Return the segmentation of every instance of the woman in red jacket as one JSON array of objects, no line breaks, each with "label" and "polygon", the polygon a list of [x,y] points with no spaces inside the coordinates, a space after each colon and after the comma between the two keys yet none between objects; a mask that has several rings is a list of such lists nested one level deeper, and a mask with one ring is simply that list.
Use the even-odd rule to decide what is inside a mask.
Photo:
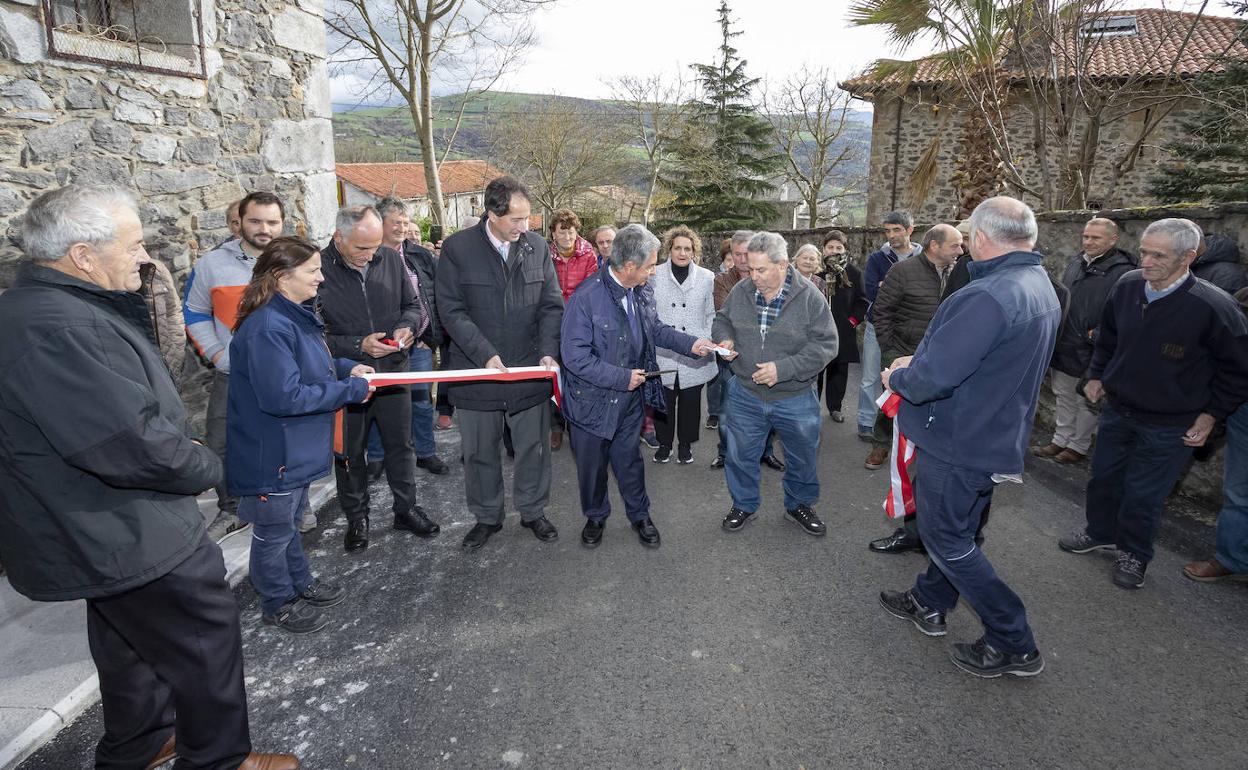
[{"label": "woman in red jacket", "polygon": [[599,266],[597,255],[592,244],[578,234],[581,227],[581,222],[576,214],[568,209],[559,209],[552,216],[550,234],[550,251],[565,304],[582,281],[597,272]]}]

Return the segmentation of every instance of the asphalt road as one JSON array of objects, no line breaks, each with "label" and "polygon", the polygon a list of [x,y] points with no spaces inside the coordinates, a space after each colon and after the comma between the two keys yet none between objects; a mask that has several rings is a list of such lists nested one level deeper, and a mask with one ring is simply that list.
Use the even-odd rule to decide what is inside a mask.
[{"label": "asphalt road", "polygon": [[[744,531],[728,535],[718,525],[730,503],[721,473],[710,470],[715,434],[704,431],[693,466],[647,464],[647,481],[664,544],[656,551],[640,547],[617,502],[602,545],[592,552],[579,545],[580,516],[570,452],[555,452],[551,519],[561,530],[556,544],[541,544],[510,514],[504,530],[479,553],[463,553],[459,542],[472,523],[463,505],[461,465],[447,477],[418,476],[423,503],[443,525],[442,536],[428,542],[388,529],[388,513],[374,513],[374,543],[359,555],[342,552],[343,525],[336,504],[321,512],[322,527],[307,539],[315,571],[346,584],[352,594],[323,633],[297,638],[262,626],[251,587],[239,588],[254,743],[257,748],[297,752],[307,768],[643,768],[1248,767],[1248,585],[1196,585],[1179,574],[1186,557],[1212,549],[1208,513],[1177,507],[1142,591],[1127,592],[1109,583],[1109,555],[1072,556],[1057,550],[1056,537],[1082,522],[1081,472],[1043,463],[1029,469],[1024,486],[1006,485],[997,492],[985,551],[1026,602],[1047,667],[1038,678],[978,680],[956,670],[947,656],[950,642],[976,639],[981,626],[965,603],[949,616],[949,637],[934,640],[880,610],[879,589],[907,587],[926,561],[919,555],[883,556],[868,552],[866,542],[891,530],[880,509],[887,477],[861,467],[867,448],[855,438],[852,420],[840,426],[824,420],[819,511],[830,527],[827,538],[812,538],[783,518],[778,473],[763,469],[765,508]],[[22,766],[23,770],[88,768],[101,723],[97,706]],[[439,435],[444,458],[458,458],[458,436]],[[375,511],[387,510],[383,481],[374,486]]]}]

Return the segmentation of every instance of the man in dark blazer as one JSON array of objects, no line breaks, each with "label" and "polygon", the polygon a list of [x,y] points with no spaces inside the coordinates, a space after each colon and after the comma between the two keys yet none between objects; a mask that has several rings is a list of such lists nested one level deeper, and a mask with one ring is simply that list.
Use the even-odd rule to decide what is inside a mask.
[{"label": "man in dark blazer", "polygon": [[[444,241],[435,280],[437,309],[447,336],[449,369],[490,368],[506,371],[508,366],[557,366],[560,325],[563,313],[562,295],[545,240],[528,230],[531,205],[527,189],[512,177],[500,177],[490,182],[485,191],[486,218],[475,227],[457,232]],[[513,498],[524,525],[543,543],[558,539],[557,529],[544,515],[550,491],[550,382],[541,380],[512,382],[489,381],[457,385],[450,390],[450,402],[459,410],[465,467],[466,504],[478,521],[462,541],[465,548],[478,549],[501,528],[505,513],[501,455],[504,427],[509,427],[515,452]]]},{"label": "man in dark blazer", "polygon": [[659,321],[648,279],[654,272],[661,241],[639,224],[630,224],[616,233],[612,250],[597,273],[584,281],[571,297],[563,321],[561,338],[564,367],[564,414],[571,426],[572,446],[576,459],[582,511],[587,519],[581,535],[582,543],[591,549],[599,544],[610,509],[607,487],[608,464],[614,471],[629,519],[643,546],[658,547],[661,536],[651,520],[638,435],[646,406],[666,412],[661,380],[653,373],[658,369],[655,346],[703,357],[714,348],[711,342],[679,331]]}]

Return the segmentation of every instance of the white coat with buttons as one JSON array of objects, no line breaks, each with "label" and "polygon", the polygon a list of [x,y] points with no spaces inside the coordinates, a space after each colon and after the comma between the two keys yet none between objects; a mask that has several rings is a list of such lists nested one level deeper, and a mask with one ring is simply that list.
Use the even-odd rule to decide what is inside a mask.
[{"label": "white coat with buttons", "polygon": [[[659,319],[664,323],[697,338],[709,338],[715,313],[713,299],[714,273],[695,264],[690,264],[690,272],[684,283],[680,283],[672,276],[671,263],[667,261],[659,265],[649,281],[653,294]],[[698,357],[679,354],[664,348],[656,347],[658,365],[661,370],[678,370],[681,389],[704,384],[712,380],[718,372],[715,356]],[[674,388],[677,374],[663,374],[662,379],[664,387]]]}]

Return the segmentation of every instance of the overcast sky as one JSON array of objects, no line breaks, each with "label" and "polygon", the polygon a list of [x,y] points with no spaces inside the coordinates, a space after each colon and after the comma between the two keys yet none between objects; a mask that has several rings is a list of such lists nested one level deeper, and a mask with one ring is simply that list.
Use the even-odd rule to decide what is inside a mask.
[{"label": "overcast sky", "polygon": [[[534,19],[540,40],[517,69],[503,77],[496,90],[597,98],[611,95],[603,80],[628,74],[637,75],[688,70],[690,63],[713,61],[719,41],[717,18],[718,0],[560,0],[550,7],[537,12]],[[736,29],[743,34],[734,40],[751,76],[778,80],[805,64],[829,68],[840,80],[854,74],[877,58],[914,58],[930,51],[920,46],[904,52],[888,47],[882,33],[869,27],[850,27],[845,20],[852,0],[730,0]],[[1160,7],[1195,10],[1201,3],[1182,0],[1123,0],[1123,8]],[[345,79],[334,84],[334,101],[352,102]],[[1230,15],[1221,0],[1211,0],[1207,13]]]}]

